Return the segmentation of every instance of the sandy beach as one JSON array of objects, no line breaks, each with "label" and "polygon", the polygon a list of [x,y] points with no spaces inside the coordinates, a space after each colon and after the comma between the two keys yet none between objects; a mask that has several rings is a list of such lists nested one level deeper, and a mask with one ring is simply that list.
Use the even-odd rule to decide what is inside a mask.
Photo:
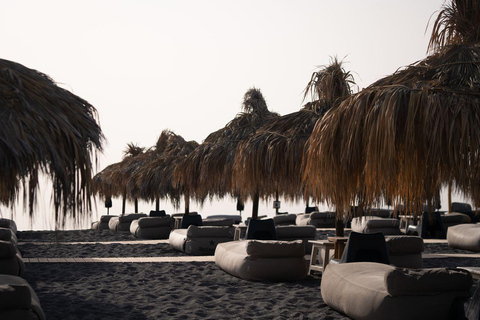
[{"label": "sandy beach", "polygon": [[[134,263],[130,262],[64,263],[26,263],[26,271],[23,277],[30,283],[38,295],[43,309],[48,319],[349,319],[346,316],[328,307],[322,300],[320,290],[321,276],[309,276],[301,281],[283,283],[253,282],[236,278],[219,269],[214,262],[198,262],[198,257],[191,256],[191,262]],[[188,257],[188,255],[171,249],[167,241],[141,241],[128,234],[114,234],[109,231],[97,232],[90,230],[75,231],[30,231],[18,232],[19,247],[24,258],[88,258],[141,257]],[[473,257],[449,257],[445,258],[425,258],[424,263],[426,268],[437,267],[480,266],[480,259]],[[467,251],[450,249],[446,243],[425,243],[425,254],[473,254]],[[319,231],[317,235],[320,240],[332,231]],[[471,293],[477,288],[476,280]]]}]

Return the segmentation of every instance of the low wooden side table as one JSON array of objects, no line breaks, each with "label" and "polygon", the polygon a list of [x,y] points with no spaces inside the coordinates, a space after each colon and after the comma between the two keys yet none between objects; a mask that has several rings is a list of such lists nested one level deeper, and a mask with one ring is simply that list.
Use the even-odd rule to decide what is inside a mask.
[{"label": "low wooden side table", "polygon": [[347,242],[348,238],[349,237],[340,237],[334,236],[336,237],[328,237],[328,239],[329,241],[334,243],[334,259],[339,259],[341,258]]},{"label": "low wooden side table", "polygon": [[233,227],[235,227],[234,240],[235,241],[242,239],[245,235],[247,227],[247,225],[243,223],[239,224],[234,224]]},{"label": "low wooden side table", "polygon": [[[323,271],[329,262],[330,258],[330,250],[333,250],[335,243],[327,240],[309,240],[309,243],[312,244],[312,251],[310,260],[309,273],[310,275],[314,271],[323,272]],[[323,256],[319,254],[321,249],[324,249],[324,253]],[[320,264],[317,264],[317,259],[320,258],[321,262]]]}]

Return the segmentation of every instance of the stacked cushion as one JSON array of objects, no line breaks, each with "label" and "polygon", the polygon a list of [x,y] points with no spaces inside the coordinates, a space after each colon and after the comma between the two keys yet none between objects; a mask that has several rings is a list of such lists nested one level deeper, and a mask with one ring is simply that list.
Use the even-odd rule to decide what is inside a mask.
[{"label": "stacked cushion", "polygon": [[148,217],[142,217],[137,220],[133,220],[130,225],[130,231],[135,237],[143,239],[167,239],[173,227],[174,220],[169,216],[153,216]]},{"label": "stacked cushion", "polygon": [[297,215],[296,220],[296,225],[312,225],[317,228],[335,228],[335,222],[336,212],[313,212],[308,214],[301,214]]},{"label": "stacked cushion", "polygon": [[364,262],[357,263],[329,264],[322,275],[321,292],[323,300],[331,307],[355,319],[362,319],[377,320],[384,319],[398,320],[409,319],[449,319],[452,307],[456,298],[469,298],[472,281],[471,273],[458,269],[404,269],[384,264]]},{"label": "stacked cushion", "polygon": [[199,226],[191,225],[186,229],[176,229],[171,232],[169,236],[169,243],[171,247],[177,250],[191,254],[198,255],[213,255],[218,244],[225,242],[232,241],[234,236],[234,227],[228,226]]},{"label": "stacked cushion", "polygon": [[92,225],[91,229],[98,230],[96,231],[104,230],[108,230],[109,228],[109,223],[110,219],[117,217],[119,216],[113,215],[102,215],[99,221],[93,222]]},{"label": "stacked cushion", "polygon": [[381,232],[385,235],[399,235],[403,233],[400,230],[400,221],[396,219],[390,218],[383,218],[375,216],[364,216],[362,217],[356,217],[352,219],[351,225],[352,231],[363,233],[370,233]]},{"label": "stacked cushion", "polygon": [[16,276],[21,276],[24,272],[25,266],[20,253],[17,248],[15,244],[10,241],[0,241],[0,274],[4,274]]},{"label": "stacked cushion", "polygon": [[46,318],[36,294],[26,280],[16,276],[4,275],[0,275],[0,319],[14,319],[37,320],[45,320]]},{"label": "stacked cushion", "polygon": [[281,214],[273,217],[273,219],[275,223],[275,225],[279,226],[280,225],[295,225],[297,216],[296,214]]},{"label": "stacked cushion", "polygon": [[143,217],[146,217],[147,215],[143,213],[134,213],[130,214],[118,217],[111,218],[109,221],[109,229],[114,232],[130,232],[130,226],[133,221]]},{"label": "stacked cushion", "polygon": [[423,268],[423,262],[422,253],[424,250],[424,242],[422,238],[417,236],[411,236],[400,235],[396,236],[389,236],[385,237],[389,254],[390,259],[390,263],[398,267],[409,268]]},{"label": "stacked cushion", "polygon": [[226,242],[219,244],[215,252],[215,264],[228,273],[246,280],[265,281],[293,281],[305,278],[307,274],[307,266],[305,258],[305,250],[302,241],[286,241],[264,240],[245,240],[241,241]]},{"label": "stacked cushion", "polygon": [[448,229],[447,238],[448,243],[450,247],[455,248],[477,252],[480,252],[480,224],[458,224],[460,225],[453,226]]}]

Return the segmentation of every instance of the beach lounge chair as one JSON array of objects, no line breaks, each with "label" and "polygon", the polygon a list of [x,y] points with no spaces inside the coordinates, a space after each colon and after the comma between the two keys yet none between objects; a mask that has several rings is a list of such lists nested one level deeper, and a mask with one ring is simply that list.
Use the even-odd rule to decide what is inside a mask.
[{"label": "beach lounge chair", "polygon": [[9,219],[5,218],[0,218],[0,227],[3,228],[10,228],[13,232],[15,235],[17,232],[17,226],[14,220]]},{"label": "beach lounge chair", "polygon": [[350,234],[342,256],[339,260],[333,259],[332,258],[331,263],[341,263],[364,262],[372,262],[390,264],[390,259],[384,234],[380,232],[376,233],[359,233],[352,231]]},{"label": "beach lounge chair", "polygon": [[433,219],[430,219],[427,212],[423,212],[418,225],[409,225],[406,231],[407,234],[416,234],[421,237],[425,239],[426,238],[435,238],[446,239],[446,231],[441,217],[439,212],[433,212]]},{"label": "beach lounge chair", "polygon": [[242,222],[242,218],[241,215],[224,215],[220,214],[218,215],[213,215],[207,216],[206,220],[215,219],[225,219],[230,220],[230,219],[234,221],[234,224],[238,224]]},{"label": "beach lounge chair", "polygon": [[465,250],[476,252],[480,252],[480,224],[462,224],[450,227],[447,234],[447,242],[450,247]]},{"label": "beach lounge chair", "polygon": [[274,221],[273,219],[263,219],[265,220],[257,219],[249,220],[246,232],[246,239],[269,240],[277,240],[278,238]]},{"label": "beach lounge chair", "polygon": [[199,226],[192,224],[185,228],[172,230],[169,236],[169,243],[172,248],[189,254],[198,255],[213,255],[218,244],[225,242],[232,241],[234,237],[234,227],[230,226]]},{"label": "beach lounge chair", "polygon": [[15,233],[14,233],[12,229],[8,228],[1,228],[0,226],[0,240],[7,241],[9,241],[16,245],[18,244],[18,240]]},{"label": "beach lounge chair", "polygon": [[25,266],[20,253],[17,248],[12,242],[8,241],[0,241],[0,274],[4,274],[16,276],[22,276],[25,270]]},{"label": "beach lounge chair", "polygon": [[361,217],[354,217],[351,222],[351,230],[360,233],[372,233],[381,232],[385,235],[398,235],[402,234],[400,227],[400,222],[398,219],[390,218],[384,218],[376,216],[365,216]]},{"label": "beach lounge chair", "polygon": [[423,262],[422,253],[424,250],[424,242],[422,238],[417,236],[397,235],[391,236],[385,236],[385,240],[387,245],[390,262],[394,266],[406,268],[423,268]]},{"label": "beach lounge chair", "polygon": [[167,216],[156,216],[142,217],[138,219],[131,222],[130,228],[130,232],[136,237],[142,239],[168,239],[170,233],[173,228],[174,220],[170,216],[166,215]]},{"label": "beach lounge chair", "polygon": [[191,225],[199,226],[203,225],[202,217],[200,215],[196,214],[190,215],[192,214],[185,214],[184,216],[183,214],[180,224],[180,228],[182,229],[186,229]]},{"label": "beach lounge chair", "polygon": [[476,215],[476,214],[473,210],[471,205],[467,203],[457,202],[452,202],[451,207],[452,212],[465,214],[469,216],[471,218],[471,222],[476,222],[480,221],[480,215]]},{"label": "beach lounge chair", "polygon": [[248,240],[242,240],[222,243],[218,244],[215,253],[215,262],[217,266],[226,272],[232,275],[246,280],[261,281],[294,281],[304,279],[307,274],[307,264],[305,258],[305,248],[302,241]]},{"label": "beach lounge chair", "polygon": [[132,222],[133,221],[143,217],[147,217],[147,215],[143,213],[131,213],[133,214],[129,214],[118,217],[111,218],[109,221],[109,229],[114,232],[130,232],[130,226]]},{"label": "beach lounge chair", "polygon": [[166,211],[164,210],[155,211],[157,210],[152,210],[149,212],[149,216],[152,217],[162,217],[166,216]]},{"label": "beach lounge chair", "polygon": [[339,264],[328,264],[322,275],[321,288],[321,295],[324,302],[332,308],[354,319],[382,320],[386,319],[393,320],[418,319],[429,320],[463,319],[452,315],[463,310],[463,305],[469,297],[472,284],[472,275],[465,270],[449,268],[415,269],[407,269],[381,263],[363,262],[354,262]]},{"label": "beach lounge chair", "polygon": [[20,277],[8,275],[0,275],[0,319],[14,319],[37,320],[45,320],[46,318],[41,306],[37,295],[27,281]]},{"label": "beach lounge chair", "polygon": [[309,242],[309,240],[316,240],[316,228],[311,225],[300,226],[294,225],[276,225],[276,231],[278,240],[285,241],[302,240],[304,244],[306,252],[311,252],[311,248],[312,246]]},{"label": "beach lounge chair", "polygon": [[99,221],[93,222],[91,228],[91,229],[99,231],[102,230],[108,230],[109,228],[109,223],[110,219],[115,218],[113,217],[118,218],[118,216],[114,215],[102,215]]},{"label": "beach lounge chair", "polygon": [[316,211],[311,213],[305,214],[298,214],[296,218],[296,225],[312,225],[317,228],[335,228],[335,222],[336,216],[335,212],[320,212]]},{"label": "beach lounge chair", "polygon": [[296,221],[297,215],[295,214],[281,214],[277,215],[272,218],[274,221],[276,226],[283,225],[296,225]]}]

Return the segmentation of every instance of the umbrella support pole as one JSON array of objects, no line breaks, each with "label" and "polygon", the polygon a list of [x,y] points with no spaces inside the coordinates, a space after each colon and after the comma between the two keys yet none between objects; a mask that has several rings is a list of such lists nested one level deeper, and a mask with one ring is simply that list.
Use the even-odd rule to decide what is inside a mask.
[{"label": "umbrella support pole", "polygon": [[190,203],[189,199],[189,195],[187,193],[184,195],[185,205],[185,214],[188,214],[189,212],[189,203]]},{"label": "umbrella support pole", "polygon": [[160,211],[160,202],[159,198],[156,198],[156,204],[155,208],[157,212]]},{"label": "umbrella support pole", "polygon": [[256,192],[253,199],[252,215],[252,219],[257,219],[258,217],[259,198],[259,193],[257,192]]}]

